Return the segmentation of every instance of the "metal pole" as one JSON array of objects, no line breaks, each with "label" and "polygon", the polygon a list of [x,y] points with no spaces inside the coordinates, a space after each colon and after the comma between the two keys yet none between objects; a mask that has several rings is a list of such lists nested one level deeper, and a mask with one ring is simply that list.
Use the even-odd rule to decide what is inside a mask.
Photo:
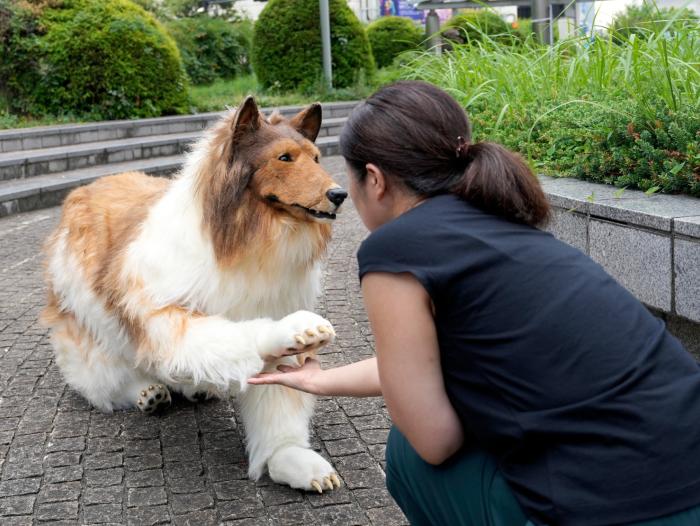
[{"label": "metal pole", "polygon": [[540,43],[549,43],[548,26],[549,19],[548,0],[532,0],[532,15],[533,29]]},{"label": "metal pole", "polygon": [[329,4],[328,0],[319,0],[320,10],[320,20],[322,47],[323,66],[324,76],[328,89],[332,89],[332,69],[331,50],[330,27]]},{"label": "metal pole", "polygon": [[438,15],[434,9],[430,9],[427,15],[425,24],[429,47],[437,54],[441,54],[441,39],[439,31],[440,31],[440,20]]}]

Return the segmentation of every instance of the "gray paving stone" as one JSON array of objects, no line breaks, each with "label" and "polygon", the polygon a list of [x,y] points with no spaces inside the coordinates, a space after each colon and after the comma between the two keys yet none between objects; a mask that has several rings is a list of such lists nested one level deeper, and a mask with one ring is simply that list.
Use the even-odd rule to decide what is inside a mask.
[{"label": "gray paving stone", "polygon": [[4,481],[0,482],[0,496],[3,497],[34,494],[38,492],[41,482],[40,478],[29,478],[27,479],[20,479]]},{"label": "gray paving stone", "polygon": [[171,517],[167,506],[152,506],[145,508],[129,508],[127,511],[127,524],[130,526],[154,526],[160,524],[169,524],[171,520]]},{"label": "gray paving stone", "polygon": [[115,486],[97,487],[89,487],[85,488],[82,498],[82,502],[84,505],[105,504],[113,504],[117,503],[121,504],[123,500],[123,488],[119,485],[113,485]]},{"label": "gray paving stone", "polygon": [[32,513],[36,497],[33,495],[25,495],[19,496],[0,497],[0,515],[4,516],[21,515],[26,515]]},{"label": "gray paving stone", "polygon": [[174,518],[174,524],[177,526],[217,526],[219,523],[218,514],[213,510],[205,510],[186,514],[184,515],[176,515]]},{"label": "gray paving stone", "polygon": [[64,520],[69,521],[75,521],[78,516],[78,501],[67,501],[65,502],[60,502],[41,504],[38,507],[35,515],[37,520],[42,521],[52,522]]},{"label": "gray paving stone", "polygon": [[41,503],[52,502],[71,501],[76,500],[80,497],[82,488],[80,481],[76,481],[72,482],[67,482],[52,484],[46,484],[43,486],[39,495],[39,500]]},{"label": "gray paving stone", "polygon": [[129,488],[128,493],[127,505],[130,507],[142,507],[166,504],[168,500],[165,490],[161,487],[147,487],[143,488]]},{"label": "gray paving stone", "polygon": [[134,472],[126,472],[126,484],[127,488],[145,487],[160,486],[164,485],[164,478],[162,470],[158,469],[147,470]]},{"label": "gray paving stone", "polygon": [[86,524],[94,524],[109,523],[118,524],[122,523],[122,506],[119,502],[118,504],[100,504],[84,506],[83,511],[83,519]]},{"label": "gray paving stone", "polygon": [[207,509],[212,508],[214,504],[214,500],[212,496],[206,493],[198,493],[194,494],[181,494],[173,495],[171,502],[171,506],[173,511],[176,515],[180,515]]}]

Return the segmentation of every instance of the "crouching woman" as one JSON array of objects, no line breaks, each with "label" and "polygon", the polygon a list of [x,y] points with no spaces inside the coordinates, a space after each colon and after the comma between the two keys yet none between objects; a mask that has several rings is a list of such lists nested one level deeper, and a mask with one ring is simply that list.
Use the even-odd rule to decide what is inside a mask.
[{"label": "crouching woman", "polygon": [[590,258],[536,227],[546,221],[550,209],[537,180],[519,156],[494,143],[472,143],[470,125],[464,111],[447,93],[426,83],[400,82],[381,89],[355,109],[343,131],[340,148],[348,166],[351,198],[370,234],[358,251],[359,270],[366,309],[376,341],[376,358],[322,371],[316,361],[252,379],[250,383],[277,383],[319,394],[362,396],[383,395],[394,425],[387,443],[387,486],[413,525],[586,526],[629,524],[652,526],[700,525],[700,366],[658,320]]}]

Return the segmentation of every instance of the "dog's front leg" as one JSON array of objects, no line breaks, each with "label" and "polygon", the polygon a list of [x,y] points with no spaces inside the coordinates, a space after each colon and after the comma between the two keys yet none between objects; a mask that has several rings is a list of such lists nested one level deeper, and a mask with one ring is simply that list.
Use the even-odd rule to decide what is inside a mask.
[{"label": "dog's front leg", "polygon": [[276,482],[289,485],[294,488],[315,491],[331,490],[340,486],[340,480],[330,463],[309,447],[309,426],[314,404],[314,396],[279,385],[252,386],[240,395],[241,410],[247,436],[247,447],[249,459],[249,476],[253,479],[258,479],[267,467],[271,478]]},{"label": "dog's front leg", "polygon": [[221,317],[197,315],[179,307],[169,307],[146,312],[140,319],[138,358],[165,383],[194,386],[200,391],[225,393],[233,389],[245,390],[247,379],[261,371],[265,361],[269,361],[291,353],[313,350],[331,341],[333,337],[333,330],[328,321],[318,315],[304,311],[298,311],[278,321],[263,318],[254,320],[234,322]]}]

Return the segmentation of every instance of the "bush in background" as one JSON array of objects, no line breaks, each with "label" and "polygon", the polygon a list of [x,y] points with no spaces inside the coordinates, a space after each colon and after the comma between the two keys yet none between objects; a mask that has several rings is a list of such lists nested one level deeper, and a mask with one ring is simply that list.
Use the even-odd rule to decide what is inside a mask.
[{"label": "bush in background", "polygon": [[698,17],[694,12],[686,8],[681,9],[675,8],[660,8],[652,2],[645,1],[640,5],[630,5],[614,19],[609,31],[618,42],[627,40],[632,35],[647,36],[665,31],[672,32],[681,31],[692,25],[697,26],[699,22]]},{"label": "bush in background", "polygon": [[[254,27],[252,54],[252,64],[258,79],[263,87],[284,90],[310,90],[320,85],[322,77],[322,52],[319,19],[319,0],[269,0],[260,15]],[[365,30],[345,0],[330,0],[330,15],[333,76],[333,85],[337,88],[348,87],[363,78],[371,78],[376,70]]]},{"label": "bush in background", "polygon": [[465,11],[449,19],[443,26],[441,30],[442,38],[454,43],[459,44],[480,42],[486,39],[494,39],[500,41],[513,41],[513,34],[510,26],[496,13],[488,9],[478,9]]},{"label": "bush in background", "polygon": [[37,115],[54,114],[69,114],[107,119],[156,116],[186,111],[188,105],[187,78],[174,41],[152,15],[128,0],[76,0],[26,1],[0,0],[0,18],[8,17],[6,22],[0,24],[0,44],[2,51],[0,62],[0,87],[13,111]]},{"label": "bush in background", "polygon": [[240,75],[250,73],[249,53],[250,45],[250,31],[246,26],[248,22],[231,23],[220,18],[211,18],[207,14],[194,17],[168,21],[166,26],[175,40],[180,51],[185,69],[193,84],[208,84],[219,78],[230,79]]},{"label": "bush in background", "polygon": [[423,31],[418,28],[409,18],[391,16],[381,18],[371,23],[367,28],[367,33],[377,67],[382,68],[390,65],[396,56],[405,51],[418,49],[424,38]]}]

